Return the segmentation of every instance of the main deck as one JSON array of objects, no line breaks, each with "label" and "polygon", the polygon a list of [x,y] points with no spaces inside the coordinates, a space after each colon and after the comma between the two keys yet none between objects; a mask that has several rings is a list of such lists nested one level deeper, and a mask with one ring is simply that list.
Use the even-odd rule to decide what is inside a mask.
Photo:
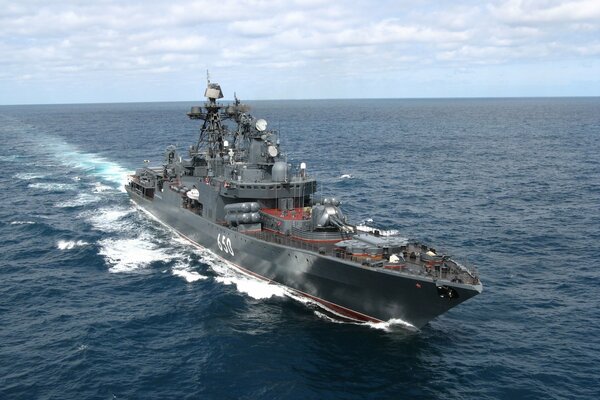
[{"label": "main deck", "polygon": [[408,243],[401,255],[399,262],[393,263],[386,259],[364,255],[357,256],[349,254],[339,247],[335,243],[307,241],[295,237],[265,230],[246,233],[248,235],[264,241],[316,253],[323,255],[342,259],[360,265],[365,268],[384,270],[388,272],[417,277],[423,277],[456,283],[462,283],[476,285],[480,283],[476,271],[469,271],[463,266],[449,258],[427,259],[421,256],[421,252],[428,248],[417,243]]},{"label": "main deck", "polygon": [[[402,247],[396,248],[395,259],[392,255],[379,252],[372,253],[368,251],[362,252],[350,251],[339,244],[343,242],[355,242],[360,235],[348,233],[339,235],[337,239],[315,240],[316,237],[327,237],[322,235],[308,235],[306,238],[269,229],[258,223],[258,230],[249,230],[240,232],[263,241],[340,259],[362,266],[361,267],[414,277],[420,277],[449,282],[476,285],[480,283],[476,270],[469,269],[448,257],[440,256],[428,256],[433,249],[419,243],[406,240]],[[310,222],[310,214],[301,208],[297,208],[285,213],[275,209],[264,209],[260,211],[264,216],[288,222]],[[178,193],[183,200],[182,207],[195,214],[202,215],[201,208],[193,207],[179,185],[168,185],[170,190]],[[154,192],[144,187],[139,180],[132,177],[131,188],[139,195],[149,200],[153,199]],[[371,241],[386,241],[378,236],[363,232]],[[298,233],[299,229],[291,231]]]}]

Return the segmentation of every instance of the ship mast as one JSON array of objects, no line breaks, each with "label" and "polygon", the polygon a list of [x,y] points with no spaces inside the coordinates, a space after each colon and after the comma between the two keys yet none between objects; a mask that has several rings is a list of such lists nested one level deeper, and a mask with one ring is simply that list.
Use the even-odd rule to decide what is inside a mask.
[{"label": "ship mast", "polygon": [[[196,146],[190,148],[193,166],[208,165],[208,174],[218,173],[223,166],[224,160],[228,154],[228,160],[232,163],[233,158],[242,148],[246,143],[244,139],[249,140],[251,123],[254,119],[247,112],[249,108],[240,102],[236,95],[234,95],[235,102],[230,105],[221,105],[216,101],[224,97],[219,84],[211,82],[207,70],[207,85],[204,95],[207,99],[202,106],[194,106],[188,114],[190,119],[203,121]],[[235,132],[230,131],[222,121],[232,119],[239,125]],[[231,136],[231,143],[225,140]]]},{"label": "ship mast", "polygon": [[205,104],[206,113],[203,124],[201,128],[197,149],[203,141],[207,144],[207,156],[212,159],[223,152],[223,137],[226,133],[224,130],[221,119],[220,112],[222,106],[217,103],[217,99],[224,98],[220,86],[216,83],[211,83],[207,71],[207,87],[205,91],[205,96],[208,100]]},{"label": "ship mast", "polygon": [[[222,91],[218,83],[211,83],[209,75],[207,70],[207,85],[204,95],[207,99],[203,106],[192,107],[191,111],[188,115],[190,119],[203,120],[196,146],[190,149],[190,154],[193,158],[193,165],[203,164],[202,158],[208,167],[210,171],[214,171],[217,166],[219,158],[223,156],[224,150],[224,139],[227,134],[227,129],[222,122],[222,105],[217,103],[217,100],[223,98]],[[201,147],[205,148],[201,153]]]}]

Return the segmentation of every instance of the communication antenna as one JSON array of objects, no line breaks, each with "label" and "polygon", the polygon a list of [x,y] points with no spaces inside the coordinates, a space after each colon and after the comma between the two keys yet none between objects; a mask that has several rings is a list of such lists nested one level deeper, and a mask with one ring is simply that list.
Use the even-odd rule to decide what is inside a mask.
[{"label": "communication antenna", "polygon": [[207,68],[206,73],[207,79],[207,83],[210,84],[210,78],[209,71]]}]

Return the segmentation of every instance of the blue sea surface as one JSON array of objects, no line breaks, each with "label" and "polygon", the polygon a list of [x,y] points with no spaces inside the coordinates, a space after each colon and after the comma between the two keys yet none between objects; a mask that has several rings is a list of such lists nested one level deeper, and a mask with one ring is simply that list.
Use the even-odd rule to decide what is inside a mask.
[{"label": "blue sea surface", "polygon": [[400,230],[405,236],[420,239],[479,269],[485,292],[444,314],[416,333],[390,324],[366,325],[332,321],[311,304],[288,297],[283,289],[243,276],[208,252],[196,249],[131,204],[122,188],[127,174],[147,161],[161,164],[165,147],[175,143],[183,150],[196,141],[200,126],[185,115],[192,103],[172,103],[0,106],[0,244],[0,399],[438,399],[597,399],[600,390],[600,98],[553,98],[545,99],[344,100],[250,102],[253,115],[267,119],[271,128],[281,131],[282,145],[292,163],[307,162],[309,173],[320,179],[319,192],[340,197],[346,214],[356,223],[372,217],[374,225]]}]

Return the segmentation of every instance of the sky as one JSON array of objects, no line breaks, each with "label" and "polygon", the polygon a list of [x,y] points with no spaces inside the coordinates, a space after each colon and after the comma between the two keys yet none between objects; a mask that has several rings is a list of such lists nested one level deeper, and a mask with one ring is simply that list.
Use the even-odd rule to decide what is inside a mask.
[{"label": "sky", "polygon": [[0,104],[92,103],[99,102],[186,101],[202,99],[208,69],[211,81],[221,83],[226,99],[232,99],[234,90],[241,99],[396,98],[561,96],[600,96],[600,0],[498,0],[494,1],[314,0],[189,0],[124,1],[110,0],[0,0]]}]

